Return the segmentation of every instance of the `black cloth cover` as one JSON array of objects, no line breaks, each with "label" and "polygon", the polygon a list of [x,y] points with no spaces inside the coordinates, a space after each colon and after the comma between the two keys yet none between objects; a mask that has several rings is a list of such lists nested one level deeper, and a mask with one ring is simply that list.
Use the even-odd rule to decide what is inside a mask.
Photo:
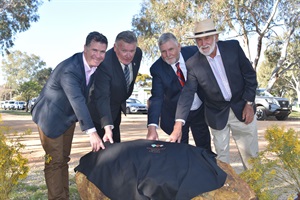
[{"label": "black cloth cover", "polygon": [[94,184],[108,197],[113,200],[175,200],[189,200],[202,193],[217,189],[224,185],[227,175],[224,171],[219,168],[216,163],[215,154],[205,149],[182,143],[172,143],[160,141],[142,140],[135,140],[126,142],[111,144],[105,143],[107,149],[96,152],[91,152],[83,156],[80,160],[79,165],[75,168],[75,172],[78,171],[86,175],[88,180]]}]

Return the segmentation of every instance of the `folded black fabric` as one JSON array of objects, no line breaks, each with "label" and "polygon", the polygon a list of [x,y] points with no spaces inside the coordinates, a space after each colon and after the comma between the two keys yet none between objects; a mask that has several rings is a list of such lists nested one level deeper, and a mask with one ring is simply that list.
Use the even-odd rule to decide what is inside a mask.
[{"label": "folded black fabric", "polygon": [[214,153],[201,148],[186,144],[146,140],[131,141],[113,144],[105,143],[107,149],[96,152],[91,152],[82,157],[79,164],[74,170],[80,172],[86,175],[89,181],[96,185],[106,196],[113,200],[120,200],[124,199],[133,200],[189,200],[202,193],[217,189],[224,185],[227,175],[224,171],[217,166]]}]

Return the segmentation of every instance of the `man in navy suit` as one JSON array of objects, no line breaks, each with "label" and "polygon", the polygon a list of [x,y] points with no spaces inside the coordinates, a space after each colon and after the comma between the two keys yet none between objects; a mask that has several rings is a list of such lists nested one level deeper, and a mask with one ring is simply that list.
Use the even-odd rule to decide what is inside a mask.
[{"label": "man in navy suit", "polygon": [[[90,101],[88,105],[92,116],[92,118],[98,133],[103,140],[106,141],[112,136],[114,142],[120,142],[121,140],[120,134],[121,112],[123,112],[126,116],[126,100],[131,96],[142,58],[142,51],[137,45],[137,39],[135,35],[132,31],[123,31],[117,35],[115,42],[114,47],[107,51],[105,59],[95,74],[95,80],[94,87],[91,92]],[[128,75],[126,76],[126,70],[128,70]]]},{"label": "man in navy suit", "polygon": [[243,51],[238,42],[234,40],[226,41],[218,41],[218,35],[220,32],[216,30],[213,22],[210,18],[196,23],[194,35],[189,38],[196,40],[199,51],[187,61],[188,80],[182,92],[177,105],[176,118],[177,120],[174,127],[174,131],[168,140],[175,142],[181,135],[181,129],[182,123],[179,119],[184,121],[187,117],[192,103],[192,98],[195,91],[200,87],[204,92],[205,117],[207,122],[210,127],[217,154],[217,158],[224,162],[229,163],[229,151],[230,131],[235,141],[242,159],[242,162],[245,168],[251,167],[248,162],[249,158],[257,156],[258,152],[258,142],[256,121],[253,102],[254,102],[257,86],[256,73]]},{"label": "man in navy suit", "polygon": [[38,125],[38,129],[42,145],[45,152],[45,178],[48,190],[48,199],[69,199],[68,163],[70,159],[70,154],[73,136],[76,122],[78,121],[82,130],[86,132],[90,137],[90,141],[93,151],[97,151],[101,148],[105,148],[101,140],[96,131],[86,104],[90,86],[92,85],[93,79],[93,74],[97,68],[104,59],[108,42],[105,36],[97,32],[91,32],[86,39],[83,52],[75,54],[62,62],[55,68],[50,76],[36,101],[32,110],[33,121]]},{"label": "man in navy suit", "polygon": [[[159,119],[160,117],[160,126],[164,132],[168,134],[172,133],[175,120],[176,105],[185,81],[187,72],[185,65],[185,61],[195,54],[198,50],[196,46],[181,47],[176,38],[172,33],[163,33],[158,40],[158,45],[162,56],[151,66],[150,70],[152,78],[152,89],[151,91],[152,95],[149,100],[148,119],[148,130],[147,139],[158,140],[158,135],[156,129],[158,127]],[[205,122],[202,102],[197,93],[194,93],[192,106],[185,124],[182,129],[182,134],[181,143],[188,143],[189,137],[189,129],[191,129],[196,146],[205,148],[211,150],[210,134],[206,123]],[[178,76],[177,75],[177,69],[176,64],[182,72],[184,78],[182,85]]]}]

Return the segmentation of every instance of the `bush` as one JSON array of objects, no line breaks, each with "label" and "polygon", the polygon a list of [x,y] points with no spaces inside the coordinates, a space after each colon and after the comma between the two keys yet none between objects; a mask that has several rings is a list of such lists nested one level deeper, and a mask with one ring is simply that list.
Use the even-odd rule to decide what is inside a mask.
[{"label": "bush", "polygon": [[[22,179],[26,178],[29,171],[29,167],[27,166],[28,160],[22,156],[21,151],[25,146],[19,142],[22,137],[17,135],[17,132],[12,135],[18,137],[11,137],[10,139],[5,136],[10,133],[10,129],[8,127],[2,126],[2,120],[0,114],[0,200],[7,200],[12,190],[18,183]],[[26,132],[22,135],[27,134]]]},{"label": "bush", "polygon": [[268,142],[266,149],[260,153],[258,157],[250,160],[250,162],[254,167],[241,173],[241,177],[250,185],[257,195],[260,200],[271,199],[278,199],[271,190],[274,189],[272,186],[284,184],[285,183],[289,188],[293,188],[296,194],[300,192],[300,147],[299,134],[294,129],[290,129],[285,131],[284,127],[273,126],[267,129],[265,136],[265,138]]}]

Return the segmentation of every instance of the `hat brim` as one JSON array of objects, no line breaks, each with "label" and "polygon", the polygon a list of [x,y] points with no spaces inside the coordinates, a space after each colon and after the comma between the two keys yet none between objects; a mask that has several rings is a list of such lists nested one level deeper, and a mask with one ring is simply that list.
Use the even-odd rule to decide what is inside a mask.
[{"label": "hat brim", "polygon": [[193,39],[207,36],[214,35],[221,33],[223,31],[214,31],[216,32],[211,32],[197,35],[189,36],[188,35],[187,39]]}]

